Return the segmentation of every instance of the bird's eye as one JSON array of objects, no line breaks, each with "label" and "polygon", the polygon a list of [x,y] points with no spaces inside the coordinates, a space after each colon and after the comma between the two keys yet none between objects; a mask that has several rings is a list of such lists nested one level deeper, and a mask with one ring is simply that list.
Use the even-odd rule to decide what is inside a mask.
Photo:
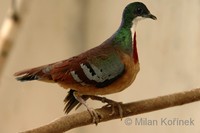
[{"label": "bird's eye", "polygon": [[138,15],[141,15],[143,12],[144,11],[140,8],[137,8],[136,11]]}]

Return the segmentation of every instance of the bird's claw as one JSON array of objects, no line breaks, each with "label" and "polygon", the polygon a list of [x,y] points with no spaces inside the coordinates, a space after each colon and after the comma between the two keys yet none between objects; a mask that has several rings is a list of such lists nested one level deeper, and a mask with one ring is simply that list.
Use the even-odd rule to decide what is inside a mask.
[{"label": "bird's claw", "polygon": [[122,120],[123,116],[123,110],[121,104],[122,106],[122,102],[111,101],[110,99],[109,103],[106,103],[108,104],[102,107],[111,107],[112,108],[112,112],[108,115],[112,115],[115,114],[115,107],[119,108],[118,109],[121,120]]},{"label": "bird's claw", "polygon": [[102,107],[112,107],[112,112],[109,114],[112,115],[115,113],[115,107],[117,107],[119,111],[120,118],[122,119],[123,117],[123,110],[121,104],[122,106],[122,102],[118,102],[108,99],[104,97],[94,96],[90,96],[91,99],[101,101],[102,103],[106,103],[108,104]]},{"label": "bird's claw", "polygon": [[93,108],[89,108],[87,109],[91,116],[93,120],[91,121],[97,125],[100,121],[100,117],[98,116],[100,116]]},{"label": "bird's claw", "polygon": [[84,105],[87,109],[91,116],[93,120],[91,121],[97,125],[100,121],[100,116],[99,118],[100,114],[99,116],[98,114],[94,109],[89,107],[86,103],[84,99],[82,97],[78,92],[74,92],[73,94],[76,100],[80,102],[79,103]]}]

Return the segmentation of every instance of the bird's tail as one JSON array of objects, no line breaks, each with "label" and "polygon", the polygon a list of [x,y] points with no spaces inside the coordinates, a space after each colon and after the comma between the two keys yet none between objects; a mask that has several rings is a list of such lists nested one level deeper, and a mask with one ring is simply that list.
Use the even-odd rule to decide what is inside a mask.
[{"label": "bird's tail", "polygon": [[24,82],[27,81],[36,80],[40,79],[35,75],[26,75],[18,77],[17,76],[16,80]]},{"label": "bird's tail", "polygon": [[[75,110],[79,108],[82,104],[78,102],[80,101],[75,100],[77,99],[75,98],[73,92],[74,94],[75,90],[71,90],[67,93],[69,94],[65,97],[64,102],[66,105],[64,109],[65,113],[68,114],[74,107],[75,109]],[[81,97],[86,101],[89,97],[85,95],[84,95],[82,96]]]},{"label": "bird's tail", "polygon": [[46,81],[44,80],[48,81],[52,80],[52,78],[50,74],[46,73],[44,72],[46,71],[42,71],[46,68],[46,66],[42,66],[40,67],[34,68],[21,71],[18,72],[13,75],[17,77],[15,78],[19,81],[23,81],[21,82],[27,81],[38,80],[42,80]]},{"label": "bird's tail", "polygon": [[38,73],[40,73],[41,69],[39,68],[32,68],[34,69],[29,69],[21,71],[18,72],[13,75],[17,77],[15,78],[19,81],[25,81],[38,80],[39,78]]}]

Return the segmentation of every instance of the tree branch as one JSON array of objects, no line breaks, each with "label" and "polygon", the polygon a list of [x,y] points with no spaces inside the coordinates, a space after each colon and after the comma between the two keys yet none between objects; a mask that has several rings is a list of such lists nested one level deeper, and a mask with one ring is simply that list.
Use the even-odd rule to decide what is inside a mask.
[{"label": "tree branch", "polygon": [[27,14],[27,11],[29,4],[30,6],[31,0],[21,0],[19,3],[19,6],[17,6],[18,4],[16,1],[17,0],[12,0],[12,5],[8,12],[8,14],[5,20],[4,21],[0,31],[0,76],[3,69],[7,59],[8,55],[10,52],[12,48],[14,42],[15,42],[17,34],[19,33],[20,27],[22,23],[22,19],[23,21],[24,19],[25,14]]},{"label": "tree branch", "polygon": [[[124,117],[131,116],[148,112],[159,110],[166,108],[177,106],[198,101],[200,100],[200,88],[196,89],[194,89],[190,91],[187,91],[159,97],[140,101],[124,104],[122,105],[123,111],[123,115]],[[38,128],[23,132],[24,133],[57,133],[67,131],[71,129],[75,128],[92,124],[92,119],[90,115],[87,111],[83,112],[64,116],[46,125],[42,126]],[[112,115],[110,115],[112,109],[108,107],[102,107],[104,108],[96,109],[96,110],[101,116],[101,121],[99,122],[103,122],[115,119],[119,119],[120,117],[119,113],[116,113]],[[115,108],[115,112],[118,112],[118,108]]]}]

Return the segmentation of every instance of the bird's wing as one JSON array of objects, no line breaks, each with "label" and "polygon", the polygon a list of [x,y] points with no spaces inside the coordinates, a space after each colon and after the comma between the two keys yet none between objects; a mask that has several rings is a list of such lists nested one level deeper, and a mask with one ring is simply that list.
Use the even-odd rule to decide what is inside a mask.
[{"label": "bird's wing", "polygon": [[119,77],[123,74],[124,69],[124,65],[118,53],[114,48],[106,47],[97,47],[95,48],[77,56],[73,57],[69,59],[54,63],[26,70],[15,73],[15,76],[17,76],[17,79],[21,81],[37,80],[49,82],[61,82],[65,84],[76,84],[94,86],[101,88],[106,86],[110,84]]},{"label": "bird's wing", "polygon": [[107,49],[105,53],[105,51],[92,52],[82,55],[73,58],[60,63],[53,66],[53,68],[51,72],[52,79],[56,82],[70,83],[74,83],[82,85],[92,85],[97,87],[100,88],[104,87],[110,84],[115,80],[121,75],[123,74],[124,70],[124,65],[120,57],[116,51]]}]

